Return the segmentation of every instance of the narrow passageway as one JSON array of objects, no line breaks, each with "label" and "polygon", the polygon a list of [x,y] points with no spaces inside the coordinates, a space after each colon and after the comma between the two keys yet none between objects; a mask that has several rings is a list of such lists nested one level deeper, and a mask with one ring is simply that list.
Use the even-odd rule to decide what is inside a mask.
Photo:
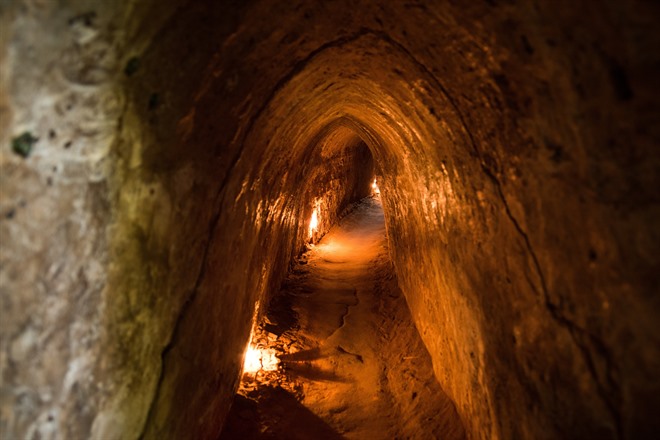
[{"label": "narrow passageway", "polygon": [[[372,197],[363,200],[295,264],[253,338],[253,343],[263,356],[257,363],[258,371],[244,374],[242,385],[226,422],[220,439],[257,438],[299,439],[342,438],[363,439],[428,438],[463,438],[463,429],[454,407],[446,397],[433,375],[431,360],[417,333],[396,280],[388,254],[383,213],[380,200]],[[267,352],[276,353],[279,363],[276,371],[267,364]]]}]

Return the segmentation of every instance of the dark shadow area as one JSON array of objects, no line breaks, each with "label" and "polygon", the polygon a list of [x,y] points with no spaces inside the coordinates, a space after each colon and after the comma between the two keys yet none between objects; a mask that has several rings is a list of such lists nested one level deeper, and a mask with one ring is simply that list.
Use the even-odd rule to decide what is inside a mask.
[{"label": "dark shadow area", "polygon": [[286,354],[279,356],[280,360],[284,362],[298,362],[311,361],[328,357],[328,353],[323,353],[321,349],[317,347],[310,349],[288,354]]},{"label": "dark shadow area", "polygon": [[268,310],[266,314],[266,322],[264,326],[265,330],[274,334],[280,336],[285,332],[296,328],[298,321],[297,315],[292,307],[292,300],[290,296],[285,294],[281,294],[274,297],[270,302]]},{"label": "dark shadow area", "polygon": [[235,396],[227,421],[220,435],[218,440],[231,440],[235,439],[248,440],[255,439],[286,440],[339,440],[344,438],[308,409],[298,402],[295,396],[279,387],[265,387],[257,391],[253,392],[250,398],[239,395]]},{"label": "dark shadow area", "polygon": [[302,379],[314,381],[323,381],[330,382],[347,383],[351,382],[348,378],[338,375],[334,372],[312,364],[308,362],[302,363],[295,363],[283,362],[287,375],[293,379]]}]

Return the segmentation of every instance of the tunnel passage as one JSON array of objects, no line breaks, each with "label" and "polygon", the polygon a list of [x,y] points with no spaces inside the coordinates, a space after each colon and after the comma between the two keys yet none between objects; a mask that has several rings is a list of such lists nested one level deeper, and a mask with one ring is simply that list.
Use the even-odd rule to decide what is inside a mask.
[{"label": "tunnel passage", "polygon": [[453,403],[469,438],[653,438],[660,429],[655,414],[660,403],[657,278],[658,96],[656,84],[658,57],[657,6],[650,3],[548,1],[332,1],[115,1],[16,2],[0,8],[0,112],[0,212],[2,328],[2,436],[56,438],[214,438],[220,431],[236,388],[256,302],[268,303],[268,292],[276,292],[292,258],[305,246],[311,214],[319,207],[323,231],[330,227],[342,205],[365,193],[372,171],[378,173],[392,263],[415,325],[432,360],[435,377]]},{"label": "tunnel passage", "polygon": [[420,338],[398,285],[388,253],[383,212],[377,185],[373,195],[352,205],[351,210],[315,245],[311,246],[295,263],[262,317],[255,322],[244,364],[242,381],[224,425],[220,440],[264,438],[300,439],[377,438],[427,438],[464,439],[465,432],[455,408],[434,377],[431,359]]}]

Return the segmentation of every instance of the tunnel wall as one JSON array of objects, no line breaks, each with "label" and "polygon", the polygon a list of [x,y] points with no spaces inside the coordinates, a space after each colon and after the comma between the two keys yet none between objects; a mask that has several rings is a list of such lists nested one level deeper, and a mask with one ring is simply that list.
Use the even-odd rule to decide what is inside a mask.
[{"label": "tunnel wall", "polygon": [[[97,5],[95,17],[88,15],[92,10],[82,2],[1,2],[0,7],[0,374],[0,437],[7,439],[22,438],[85,438],[100,419],[100,409],[110,395],[125,402],[130,382],[112,382],[108,376],[107,329],[102,325],[106,311],[103,298],[108,295],[108,229],[115,212],[108,177],[112,162],[111,153],[116,140],[124,103],[122,93],[116,82],[116,38],[109,29],[109,22],[117,13],[110,4]],[[123,409],[129,412],[144,405],[138,396]],[[121,412],[115,409],[111,423],[118,423],[114,436],[121,430]],[[17,147],[27,159],[14,152],[12,143],[24,133],[29,133]]]},{"label": "tunnel wall", "polygon": [[[364,188],[350,167],[369,162],[359,150],[361,140],[370,148],[381,185],[393,262],[418,329],[433,358],[436,377],[456,405],[471,438],[651,438],[658,430],[654,409],[659,406],[657,175],[658,111],[656,6],[618,2],[370,2],[169,2],[23,2],[1,6],[0,208],[2,329],[2,434],[64,438],[149,438],[218,432],[234,390],[257,299],[263,303],[305,241],[313,202],[322,194],[338,208]],[[12,153],[12,141],[27,130],[36,138],[28,158]],[[334,193],[343,177],[354,179],[355,194]]]}]

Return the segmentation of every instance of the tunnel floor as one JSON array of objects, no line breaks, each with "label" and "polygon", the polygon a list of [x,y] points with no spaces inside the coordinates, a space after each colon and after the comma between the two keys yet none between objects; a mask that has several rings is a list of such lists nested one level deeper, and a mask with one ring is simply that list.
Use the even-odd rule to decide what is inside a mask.
[{"label": "tunnel floor", "polygon": [[363,200],[313,247],[296,262],[271,306],[253,339],[260,347],[276,352],[280,363],[277,370],[245,374],[220,438],[225,439],[328,439],[464,438],[463,428],[453,406],[433,376],[431,360],[413,324],[405,299],[398,287],[388,253],[383,212],[379,198],[371,197]]}]

